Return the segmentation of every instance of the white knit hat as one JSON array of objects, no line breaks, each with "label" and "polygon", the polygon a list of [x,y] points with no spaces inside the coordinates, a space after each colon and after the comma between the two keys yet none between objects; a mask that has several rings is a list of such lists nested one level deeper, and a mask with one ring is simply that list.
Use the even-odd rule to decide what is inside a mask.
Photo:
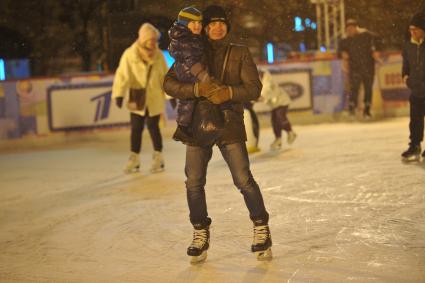
[{"label": "white knit hat", "polygon": [[152,24],[148,23],[145,23],[140,26],[138,33],[138,41],[141,43],[153,38],[157,40],[160,38],[160,34],[159,30],[155,28]]}]

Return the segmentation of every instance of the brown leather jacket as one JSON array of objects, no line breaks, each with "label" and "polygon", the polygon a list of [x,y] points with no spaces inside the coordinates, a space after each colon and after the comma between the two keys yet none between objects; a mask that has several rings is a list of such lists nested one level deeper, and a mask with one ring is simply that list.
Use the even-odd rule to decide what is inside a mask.
[{"label": "brown leather jacket", "polygon": [[[261,93],[262,85],[258,73],[257,68],[247,47],[230,43],[227,39],[217,41],[211,41],[206,49],[206,53],[210,75],[220,80],[223,67],[225,54],[229,44],[231,47],[222,82],[226,85],[231,86],[233,95],[230,104],[230,111],[224,111],[226,123],[217,144],[226,144],[242,142],[246,141],[246,135],[243,120],[243,103],[257,99]],[[164,85],[164,89],[167,94],[178,99],[185,99],[194,98],[194,83],[184,83],[177,80],[176,74],[173,65],[165,76]],[[174,138],[181,141],[186,144],[197,145],[196,140],[190,140],[183,132],[179,126],[175,133]]]}]

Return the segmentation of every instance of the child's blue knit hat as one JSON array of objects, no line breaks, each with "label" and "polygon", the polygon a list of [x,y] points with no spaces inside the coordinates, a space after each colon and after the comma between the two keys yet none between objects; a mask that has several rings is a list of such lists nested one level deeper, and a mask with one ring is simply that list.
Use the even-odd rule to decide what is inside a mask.
[{"label": "child's blue knit hat", "polygon": [[186,7],[179,12],[177,22],[183,25],[187,26],[190,21],[202,21],[202,13],[197,9],[193,7]]}]

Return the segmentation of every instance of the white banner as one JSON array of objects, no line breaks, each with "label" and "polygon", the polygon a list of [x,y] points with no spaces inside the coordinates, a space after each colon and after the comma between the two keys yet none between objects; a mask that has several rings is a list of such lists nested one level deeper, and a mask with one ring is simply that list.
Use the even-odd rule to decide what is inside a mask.
[{"label": "white banner", "polygon": [[311,77],[311,70],[294,70],[292,71],[285,71],[271,72],[271,74],[274,78],[275,82],[288,93],[292,101],[289,107],[290,110],[306,110],[312,108],[312,100]]},{"label": "white banner", "polygon": [[[312,77],[310,69],[279,70],[269,69],[269,70],[275,81],[278,86],[284,88],[289,95],[292,101],[289,107],[289,110],[305,110],[312,109],[313,105],[312,100]],[[254,103],[254,108],[256,112],[266,112],[272,110],[265,103],[261,102]]]},{"label": "white banner", "polygon": [[48,89],[47,106],[48,104],[49,126],[51,131],[65,130],[78,130],[88,128],[102,127],[128,123],[129,121],[129,112],[125,109],[119,109],[112,100],[111,95],[112,82],[103,82],[101,83],[90,83],[70,85],[60,85],[52,86]]}]

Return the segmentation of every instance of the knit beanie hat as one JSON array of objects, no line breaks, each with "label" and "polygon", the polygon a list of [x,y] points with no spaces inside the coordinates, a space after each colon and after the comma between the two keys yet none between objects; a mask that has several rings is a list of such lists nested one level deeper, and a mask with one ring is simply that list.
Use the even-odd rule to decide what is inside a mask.
[{"label": "knit beanie hat", "polygon": [[182,25],[187,26],[190,21],[202,21],[202,16],[201,12],[197,9],[193,7],[186,7],[179,12],[177,22]]},{"label": "knit beanie hat", "polygon": [[410,22],[410,25],[417,27],[425,31],[425,13],[416,13],[412,18]]},{"label": "knit beanie hat", "polygon": [[230,24],[224,9],[220,6],[214,5],[209,5],[203,12],[203,26],[205,27],[212,22],[220,21],[225,23],[227,25],[227,29],[229,32],[230,28]]},{"label": "knit beanie hat", "polygon": [[160,33],[152,24],[148,23],[145,23],[140,26],[138,33],[138,41],[141,43],[148,41],[146,40],[154,39],[158,40],[160,37]]},{"label": "knit beanie hat", "polygon": [[348,19],[346,22],[346,27],[351,26],[358,26],[358,22],[354,19]]}]

